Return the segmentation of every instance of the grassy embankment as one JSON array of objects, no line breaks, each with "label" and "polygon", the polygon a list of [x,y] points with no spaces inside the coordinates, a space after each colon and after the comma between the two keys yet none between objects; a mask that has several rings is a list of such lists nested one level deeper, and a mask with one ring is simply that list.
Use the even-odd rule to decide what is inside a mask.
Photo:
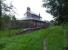
[{"label": "grassy embankment", "polygon": [[63,25],[64,30],[64,34],[65,42],[64,40],[65,44],[64,46],[67,48],[68,48],[68,23],[67,23]]},{"label": "grassy embankment", "polygon": [[16,35],[17,32],[20,32],[24,30],[22,29],[10,29],[8,30],[1,30],[0,33],[0,38],[4,37],[8,37]]},{"label": "grassy embankment", "polygon": [[[29,33],[28,33],[24,35],[20,35],[14,36],[7,38],[9,37],[4,37],[0,38],[0,50],[43,50],[43,43],[44,39],[46,39],[47,37],[48,41],[48,49],[51,50],[63,50],[64,44],[64,37],[63,28],[60,26],[54,26],[56,27],[52,27],[47,29],[42,29]],[[0,34],[1,34],[1,33],[0,32]]]}]

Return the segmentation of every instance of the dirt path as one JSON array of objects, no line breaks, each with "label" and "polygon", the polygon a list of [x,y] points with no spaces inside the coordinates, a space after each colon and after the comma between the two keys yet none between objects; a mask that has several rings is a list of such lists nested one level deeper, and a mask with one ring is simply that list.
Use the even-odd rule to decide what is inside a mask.
[{"label": "dirt path", "polygon": [[48,39],[46,38],[43,43],[44,47],[44,50],[48,50]]}]

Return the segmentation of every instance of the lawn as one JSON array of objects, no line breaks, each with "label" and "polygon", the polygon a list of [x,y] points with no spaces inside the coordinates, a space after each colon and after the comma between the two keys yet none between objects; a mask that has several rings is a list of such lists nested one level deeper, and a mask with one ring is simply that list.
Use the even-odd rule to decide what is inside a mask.
[{"label": "lawn", "polygon": [[7,38],[9,37],[4,37],[0,38],[0,50],[43,50],[43,46],[44,48],[43,43],[44,39],[46,39],[47,37],[48,41],[48,49],[51,50],[63,50],[64,44],[64,37],[63,28],[60,26],[54,26],[56,27],[52,27],[47,29],[42,29],[29,33],[28,33],[24,35],[23,34],[21,35],[14,36]]}]

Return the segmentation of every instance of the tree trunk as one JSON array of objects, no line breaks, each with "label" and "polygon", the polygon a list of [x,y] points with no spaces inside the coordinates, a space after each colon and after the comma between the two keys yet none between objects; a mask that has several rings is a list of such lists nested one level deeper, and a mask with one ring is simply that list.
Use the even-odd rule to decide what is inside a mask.
[{"label": "tree trunk", "polygon": [[0,1],[0,31],[1,29],[1,21],[2,11],[1,0]]},{"label": "tree trunk", "polygon": [[2,15],[2,11],[1,0],[0,1],[0,18]]}]

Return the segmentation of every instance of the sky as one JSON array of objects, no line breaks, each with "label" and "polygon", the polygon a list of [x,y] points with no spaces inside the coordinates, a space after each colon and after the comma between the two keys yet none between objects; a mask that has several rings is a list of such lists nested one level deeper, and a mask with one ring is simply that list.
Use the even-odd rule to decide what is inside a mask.
[{"label": "sky", "polygon": [[26,12],[27,7],[30,7],[32,12],[38,15],[40,12],[40,14],[42,18],[42,20],[48,20],[49,21],[53,19],[53,16],[46,12],[47,9],[45,8],[43,8],[42,4],[43,4],[42,0],[8,0],[7,1],[8,4],[10,1],[12,1],[13,6],[14,4],[16,14],[15,15],[17,19],[24,19],[24,15]]}]

